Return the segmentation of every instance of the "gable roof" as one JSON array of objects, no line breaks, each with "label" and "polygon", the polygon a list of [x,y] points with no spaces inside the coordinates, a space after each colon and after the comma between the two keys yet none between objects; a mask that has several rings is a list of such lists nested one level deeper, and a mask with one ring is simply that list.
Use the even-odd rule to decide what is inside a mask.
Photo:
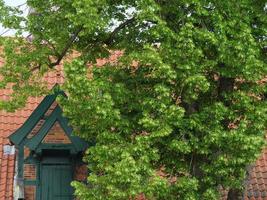
[{"label": "gable roof", "polygon": [[[71,142],[72,150],[77,153],[83,151],[87,148],[87,145],[83,140],[76,136],[72,135],[72,128],[69,126],[67,118],[63,117],[63,112],[59,105],[58,104],[55,108],[45,121],[39,130],[38,133],[29,139],[28,140],[25,145],[30,149],[36,151],[37,151],[43,140],[49,131],[57,121],[58,121],[67,136],[70,140]],[[50,95],[44,99],[36,109],[25,123],[20,129],[10,136],[10,140],[18,143],[19,142],[27,136],[46,112],[49,107],[45,109],[43,109],[44,105],[48,103],[51,99],[55,98],[56,95]],[[40,117],[36,117],[36,113],[40,115]],[[17,136],[21,136],[21,135],[25,136],[22,138]],[[28,131],[25,127],[27,128],[31,127]],[[41,108],[43,112],[39,112]],[[30,121],[30,120],[34,120],[35,121]]]},{"label": "gable roof", "polygon": [[26,120],[25,123],[21,124],[23,125],[17,129],[13,134],[9,136],[9,138],[15,145],[19,145],[22,141],[30,132],[37,124],[43,115],[49,108],[52,105],[56,98],[56,95],[48,95],[43,99],[37,107],[32,113]]},{"label": "gable roof", "polygon": [[267,200],[267,148],[265,148],[260,156],[257,160],[251,167],[248,179],[246,182],[246,188],[244,196],[245,196],[244,200]]}]

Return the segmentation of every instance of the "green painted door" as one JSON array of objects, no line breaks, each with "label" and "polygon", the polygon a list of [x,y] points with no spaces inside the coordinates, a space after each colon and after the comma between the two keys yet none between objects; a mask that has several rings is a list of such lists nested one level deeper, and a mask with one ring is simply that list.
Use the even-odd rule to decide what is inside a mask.
[{"label": "green painted door", "polygon": [[72,200],[73,198],[73,189],[70,185],[72,178],[71,166],[69,165],[42,165],[41,174],[41,200]]}]

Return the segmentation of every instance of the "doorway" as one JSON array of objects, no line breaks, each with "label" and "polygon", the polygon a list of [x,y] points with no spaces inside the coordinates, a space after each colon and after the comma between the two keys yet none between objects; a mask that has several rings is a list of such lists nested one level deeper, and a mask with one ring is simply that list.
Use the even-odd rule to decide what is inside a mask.
[{"label": "doorway", "polygon": [[41,196],[41,200],[73,200],[73,188],[71,187],[71,183],[73,180],[73,171],[69,156],[65,155],[61,153],[61,155],[55,152],[54,153],[54,154],[47,155],[42,159],[40,173],[40,182]]}]

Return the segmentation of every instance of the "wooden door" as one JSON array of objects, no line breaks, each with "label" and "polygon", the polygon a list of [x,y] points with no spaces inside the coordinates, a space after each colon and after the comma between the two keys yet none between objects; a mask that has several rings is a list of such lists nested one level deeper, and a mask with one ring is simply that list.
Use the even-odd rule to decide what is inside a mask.
[{"label": "wooden door", "polygon": [[70,185],[72,180],[72,175],[71,166],[69,165],[42,165],[41,174],[41,200],[72,200],[73,198],[73,189]]}]

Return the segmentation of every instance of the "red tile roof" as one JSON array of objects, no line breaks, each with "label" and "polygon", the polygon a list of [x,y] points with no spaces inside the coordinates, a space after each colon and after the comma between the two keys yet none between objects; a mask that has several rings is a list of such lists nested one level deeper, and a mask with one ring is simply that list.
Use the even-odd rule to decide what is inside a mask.
[{"label": "red tile roof", "polygon": [[261,156],[258,159],[255,164],[251,166],[251,171],[250,169],[249,177],[246,184],[247,184],[246,190],[245,193],[245,200],[267,200],[267,148],[265,148],[262,152]]}]

